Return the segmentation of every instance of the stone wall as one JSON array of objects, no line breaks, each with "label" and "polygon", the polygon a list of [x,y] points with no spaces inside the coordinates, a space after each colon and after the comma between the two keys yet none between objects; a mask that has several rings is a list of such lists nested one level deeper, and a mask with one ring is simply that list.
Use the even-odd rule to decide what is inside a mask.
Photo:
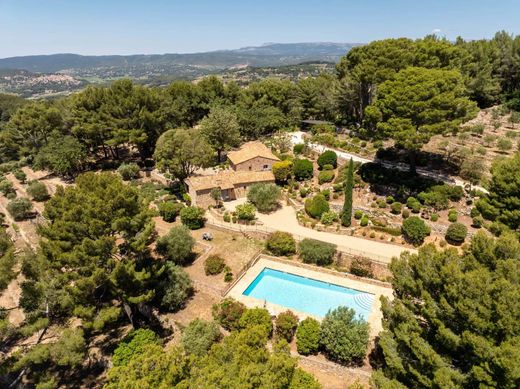
[{"label": "stone wall", "polygon": [[267,171],[272,170],[272,165],[277,161],[269,159],[262,157],[256,157],[254,158],[236,165],[232,164],[232,168],[236,171]]}]

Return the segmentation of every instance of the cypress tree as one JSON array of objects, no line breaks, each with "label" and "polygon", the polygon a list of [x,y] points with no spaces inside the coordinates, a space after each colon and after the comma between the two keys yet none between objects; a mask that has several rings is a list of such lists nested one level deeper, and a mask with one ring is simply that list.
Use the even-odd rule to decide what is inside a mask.
[{"label": "cypress tree", "polygon": [[343,208],[341,216],[341,221],[342,225],[348,227],[351,225],[352,211],[353,194],[354,178],[354,165],[351,157],[349,164],[347,172],[346,177],[344,188],[344,196],[345,196]]}]

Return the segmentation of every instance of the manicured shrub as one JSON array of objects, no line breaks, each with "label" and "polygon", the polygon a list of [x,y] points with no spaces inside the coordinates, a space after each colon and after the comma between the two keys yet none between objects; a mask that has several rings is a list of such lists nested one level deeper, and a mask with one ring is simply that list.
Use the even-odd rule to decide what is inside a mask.
[{"label": "manicured shrub", "polygon": [[322,169],[326,171],[329,171],[334,170],[334,166],[329,164],[325,164],[327,165],[324,165]]},{"label": "manicured shrub", "polygon": [[448,228],[446,232],[445,238],[448,242],[456,244],[460,244],[463,243],[467,235],[467,230],[466,226],[461,223],[455,222],[454,221]]},{"label": "manicured shrub", "polygon": [[354,310],[343,306],[328,312],[322,323],[321,328],[320,344],[330,359],[343,363],[348,363],[354,361],[359,362],[363,360],[366,354],[369,340],[369,327],[368,323],[361,319],[357,318]]},{"label": "manicured shrub", "polygon": [[163,220],[167,222],[174,222],[179,214],[184,207],[184,204],[178,202],[168,201],[164,201],[158,204],[159,213]]},{"label": "manicured shrub", "polygon": [[131,331],[118,345],[114,351],[112,362],[113,366],[124,366],[128,364],[128,362],[136,356],[141,354],[151,345],[160,345],[160,340],[156,334],[150,329],[139,328],[139,329]]},{"label": "manicured shrub", "polygon": [[35,180],[30,182],[27,188],[27,192],[32,199],[39,202],[42,201],[46,201],[50,197],[49,193],[45,184],[39,181]]},{"label": "manicured shrub", "polygon": [[272,334],[273,326],[271,316],[268,310],[264,308],[254,308],[250,309],[246,309],[239,320],[239,325],[240,329],[250,328],[254,326],[260,326],[264,329],[266,334],[269,336]]},{"label": "manicured shrub", "polygon": [[313,197],[306,200],[305,203],[305,210],[308,215],[316,219],[321,219],[322,214],[330,210],[330,207],[328,202],[322,194],[318,194]]},{"label": "manicured shrub", "polygon": [[334,184],[333,186],[333,190],[335,193],[339,193],[343,191],[343,184],[341,183],[337,184]]},{"label": "manicured shrub", "polygon": [[391,205],[391,213],[395,214],[397,215],[401,213],[402,209],[402,204],[399,202],[393,202]]},{"label": "manicured shrub", "polygon": [[27,177],[26,173],[21,170],[18,169],[13,172],[14,177],[22,184],[26,182]]},{"label": "manicured shrub", "polygon": [[309,189],[304,187],[302,188],[301,188],[299,192],[301,197],[304,198],[308,195],[309,191]]},{"label": "manicured shrub", "polygon": [[484,218],[483,220],[482,216],[476,216],[472,218],[472,226],[475,228],[481,228],[484,222]]},{"label": "manicured shrub", "polygon": [[321,333],[320,323],[316,320],[312,318],[308,317],[300,322],[296,332],[296,340],[297,350],[299,354],[306,355],[313,354],[317,353],[319,348],[320,342],[320,331]]},{"label": "manicured shrub", "polygon": [[407,209],[403,209],[402,213],[402,217],[403,219],[407,219],[410,215],[410,211]]},{"label": "manicured shrub", "polygon": [[387,196],[385,200],[387,204],[391,204],[395,202],[395,200],[393,196]]},{"label": "manicured shrub", "polygon": [[314,170],[312,162],[306,159],[296,159],[293,163],[293,173],[295,178],[300,181],[305,180],[312,178],[313,174],[313,170]]},{"label": "manicured shrub", "polygon": [[225,212],[223,216],[223,220],[224,222],[228,222],[228,224],[231,220],[231,217],[229,213],[227,212]]},{"label": "manicured shrub", "polygon": [[362,215],[364,216],[360,219],[360,226],[364,227],[368,226],[369,220],[367,216],[366,215]]},{"label": "manicured shrub", "polygon": [[354,218],[357,220],[361,219],[363,215],[363,211],[359,210],[356,210],[354,213]]},{"label": "manicured shrub", "polygon": [[195,239],[192,237],[188,228],[184,226],[173,226],[167,234],[157,239],[156,246],[156,251],[167,260],[179,265],[184,265],[190,262],[193,258],[193,248],[195,244]]},{"label": "manicured shrub", "polygon": [[418,245],[422,244],[425,238],[430,235],[430,229],[421,218],[414,216],[408,218],[403,222],[402,227],[402,232],[404,237],[409,241],[415,245]]},{"label": "manicured shrub", "polygon": [[296,253],[296,243],[292,235],[287,232],[277,231],[270,234],[266,241],[266,248],[273,254],[279,256],[286,256],[291,255]]},{"label": "manicured shrub", "polygon": [[386,201],[382,200],[378,200],[377,203],[377,205],[378,207],[383,209],[387,207],[387,205]]},{"label": "manicured shrub", "polygon": [[331,264],[336,251],[336,245],[329,243],[307,238],[301,241],[299,245],[299,252],[302,259],[304,263],[309,263],[316,264],[320,266],[326,266]]},{"label": "manicured shrub", "polygon": [[204,215],[205,211],[202,208],[194,206],[188,206],[181,209],[180,214],[182,224],[186,225],[190,229],[194,230],[204,227],[205,219]]},{"label": "manicured shrub", "polygon": [[7,206],[7,210],[15,221],[19,221],[23,220],[27,218],[32,214],[33,206],[30,200],[26,198],[20,197],[22,198],[17,198],[9,202]]},{"label": "manicured shrub", "polygon": [[235,213],[239,221],[240,220],[247,221],[251,221],[255,219],[256,211],[256,207],[251,203],[245,203],[237,206],[236,205]]},{"label": "manicured shrub", "polygon": [[319,156],[317,162],[320,168],[322,168],[322,170],[325,165],[332,165],[334,168],[337,167],[337,155],[334,151],[330,150],[326,150]]},{"label": "manicured shrub", "polygon": [[215,275],[219,274],[223,271],[226,266],[225,261],[224,259],[217,255],[209,255],[211,256],[207,257],[204,263],[205,274],[208,275]]},{"label": "manicured shrub", "polygon": [[280,188],[276,185],[271,183],[260,183],[251,185],[249,190],[247,196],[248,201],[252,203],[256,208],[260,212],[264,213],[274,211],[279,205],[279,200],[281,196]]},{"label": "manicured shrub", "polygon": [[288,160],[282,160],[284,161],[279,161],[274,163],[272,167],[272,171],[274,175],[277,182],[284,183],[289,179],[292,173],[293,165],[292,161]]},{"label": "manicured shrub", "polygon": [[275,324],[275,334],[278,339],[284,339],[290,343],[294,335],[298,325],[298,317],[291,311],[287,310],[287,311],[281,313],[276,317]]},{"label": "manicured shrub", "polygon": [[338,216],[336,212],[332,211],[328,211],[323,213],[320,219],[320,222],[325,225],[331,225],[336,221],[338,220]]},{"label": "manicured shrub", "polygon": [[327,183],[332,181],[333,180],[335,175],[333,170],[324,170],[322,171],[320,171],[318,175],[318,180],[319,184]]},{"label": "manicured shrub", "polygon": [[212,309],[213,318],[224,328],[229,331],[236,330],[240,328],[239,321],[242,316],[242,314],[246,311],[246,307],[241,303],[231,298],[226,298],[219,303],[214,305]]},{"label": "manicured shrub", "polygon": [[457,210],[453,209],[449,211],[448,216],[448,221],[452,223],[456,222],[458,218]]},{"label": "manicured shrub", "polygon": [[211,346],[221,338],[221,334],[218,325],[213,321],[207,321],[199,319],[195,319],[188,324],[182,331],[182,344],[186,353],[191,355],[202,356],[207,353]]},{"label": "manicured shrub", "polygon": [[295,144],[293,147],[293,153],[297,155],[300,154],[302,154],[305,148],[305,144],[301,143],[299,144]]},{"label": "manicured shrub", "polygon": [[439,215],[436,213],[432,213],[430,218],[432,222],[437,222],[439,218]]},{"label": "manicured shrub", "polygon": [[356,257],[352,259],[352,260],[350,268],[350,273],[362,277],[373,277],[373,275],[372,262],[369,260],[364,258]]},{"label": "manicured shrub", "polygon": [[123,180],[128,181],[139,177],[140,167],[135,163],[122,163],[117,170],[118,172],[121,176]]},{"label": "manicured shrub", "polygon": [[330,199],[330,190],[328,189],[326,189],[321,191],[320,190],[319,194],[323,195],[328,202]]},{"label": "manicured shrub", "polygon": [[421,208],[421,204],[420,203],[417,199],[413,197],[409,197],[407,200],[407,207],[412,210],[413,213],[419,213]]}]

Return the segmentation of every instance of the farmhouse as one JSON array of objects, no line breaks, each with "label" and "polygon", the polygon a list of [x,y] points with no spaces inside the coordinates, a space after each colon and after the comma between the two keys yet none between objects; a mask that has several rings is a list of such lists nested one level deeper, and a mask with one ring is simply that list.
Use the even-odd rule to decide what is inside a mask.
[{"label": "farmhouse", "polygon": [[273,154],[269,148],[262,143],[257,141],[244,143],[240,149],[228,153],[228,159],[233,170],[238,171],[270,171],[274,162],[279,161],[279,159]]},{"label": "farmhouse", "polygon": [[248,187],[256,183],[271,183],[275,181],[273,173],[270,171],[253,172],[245,171],[237,171],[226,170],[210,176],[202,176],[192,177],[186,180],[188,187],[188,192],[194,204],[203,207],[216,204],[211,197],[211,192],[213,188],[220,188],[223,201],[228,201],[238,199],[246,196]]},{"label": "farmhouse", "polygon": [[273,163],[280,160],[270,151],[270,149],[260,142],[247,142],[239,149],[228,154],[228,157],[232,170],[227,170],[221,171],[213,175],[203,176],[194,176],[185,181],[188,186],[188,192],[194,204],[203,207],[215,204],[215,200],[211,198],[211,191],[215,188],[220,188],[222,199],[228,201],[246,197],[249,186],[258,183],[272,183],[276,180],[271,170]]}]

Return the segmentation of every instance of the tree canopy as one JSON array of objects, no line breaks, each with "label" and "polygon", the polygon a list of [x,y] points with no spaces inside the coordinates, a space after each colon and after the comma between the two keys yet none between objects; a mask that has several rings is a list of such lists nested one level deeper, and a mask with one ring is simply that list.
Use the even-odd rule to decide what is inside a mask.
[{"label": "tree canopy", "polygon": [[392,261],[394,300],[383,299],[384,329],[378,342],[382,360],[378,372],[372,377],[376,388],[433,387],[461,387],[465,388],[486,387],[515,388],[520,384],[520,378],[517,368],[520,364],[519,342],[520,298],[520,244],[514,236],[507,234],[496,240],[481,232],[474,236],[472,242],[461,255],[454,249],[438,251],[431,245],[421,248],[418,254],[403,253],[401,258]]}]

